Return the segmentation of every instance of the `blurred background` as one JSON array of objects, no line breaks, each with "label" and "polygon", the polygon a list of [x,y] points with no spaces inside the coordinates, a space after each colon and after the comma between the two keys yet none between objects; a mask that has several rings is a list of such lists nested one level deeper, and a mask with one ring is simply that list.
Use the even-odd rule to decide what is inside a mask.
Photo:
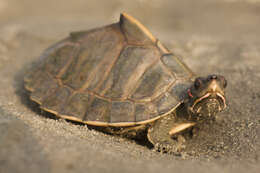
[{"label": "blurred background", "polygon": [[[260,0],[184,0],[180,1],[176,0],[108,0],[76,0],[72,1],[68,0],[18,0],[0,0],[0,24],[13,23],[24,25],[37,33],[38,30],[51,30],[50,28],[60,27],[59,34],[73,30],[86,29],[107,24],[118,21],[120,12],[126,12],[137,18],[155,33],[159,37],[172,39],[176,37],[180,34],[199,34],[215,36],[225,34],[226,37],[234,37],[234,35],[241,37],[245,34],[249,36],[255,37],[258,32],[260,9]],[[173,31],[177,33],[173,37],[170,33]]]}]

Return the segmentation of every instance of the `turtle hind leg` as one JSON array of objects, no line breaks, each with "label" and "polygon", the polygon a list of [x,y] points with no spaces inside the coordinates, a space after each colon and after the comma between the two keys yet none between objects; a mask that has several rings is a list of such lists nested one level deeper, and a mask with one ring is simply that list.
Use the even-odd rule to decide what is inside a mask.
[{"label": "turtle hind leg", "polygon": [[174,114],[170,114],[166,116],[154,122],[154,123],[148,130],[147,136],[149,141],[154,145],[154,149],[157,151],[164,153],[169,153],[180,154],[181,151],[185,149],[185,138],[180,134],[171,134],[169,133],[173,130],[171,129],[177,129],[185,123],[183,122],[176,122],[176,119]]}]

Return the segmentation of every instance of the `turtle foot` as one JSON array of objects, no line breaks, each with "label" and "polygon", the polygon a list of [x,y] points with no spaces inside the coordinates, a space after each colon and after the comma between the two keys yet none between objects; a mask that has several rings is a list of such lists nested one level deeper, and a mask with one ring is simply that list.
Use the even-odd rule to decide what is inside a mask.
[{"label": "turtle foot", "polygon": [[185,149],[186,145],[184,144],[185,142],[185,138],[183,136],[179,135],[176,140],[172,139],[171,141],[164,141],[159,143],[155,143],[154,146],[154,150],[158,152],[165,153],[180,155],[181,155],[181,152]]}]

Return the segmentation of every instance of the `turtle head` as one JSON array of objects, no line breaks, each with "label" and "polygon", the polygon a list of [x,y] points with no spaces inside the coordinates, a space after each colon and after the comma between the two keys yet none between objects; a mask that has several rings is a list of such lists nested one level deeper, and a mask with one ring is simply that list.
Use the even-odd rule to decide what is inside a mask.
[{"label": "turtle head", "polygon": [[206,77],[200,77],[196,78],[193,84],[188,91],[188,97],[189,97],[187,106],[188,108],[188,112],[192,115],[192,119],[198,120],[213,119],[215,118],[215,114],[225,109],[226,105],[226,100],[224,90],[225,89],[227,85],[227,81],[226,80],[223,76],[219,75],[210,75]]}]

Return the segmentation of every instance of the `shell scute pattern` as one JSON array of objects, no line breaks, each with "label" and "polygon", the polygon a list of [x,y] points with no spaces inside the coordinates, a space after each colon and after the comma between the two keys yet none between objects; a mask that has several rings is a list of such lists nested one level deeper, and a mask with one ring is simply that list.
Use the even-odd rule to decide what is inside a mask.
[{"label": "shell scute pattern", "polygon": [[174,109],[183,99],[179,94],[180,90],[174,90],[179,87],[182,88],[189,85],[192,74],[190,70],[176,57],[172,54],[139,22],[126,14],[122,14],[120,22],[100,28],[88,31],[76,32],[72,33],[70,37],[59,43],[52,48],[45,52],[43,62],[38,70],[34,70],[34,74],[30,74],[25,79],[25,87],[31,92],[31,99],[40,104],[43,109],[65,118],[95,125],[123,125],[121,124],[131,125],[147,122]]}]

